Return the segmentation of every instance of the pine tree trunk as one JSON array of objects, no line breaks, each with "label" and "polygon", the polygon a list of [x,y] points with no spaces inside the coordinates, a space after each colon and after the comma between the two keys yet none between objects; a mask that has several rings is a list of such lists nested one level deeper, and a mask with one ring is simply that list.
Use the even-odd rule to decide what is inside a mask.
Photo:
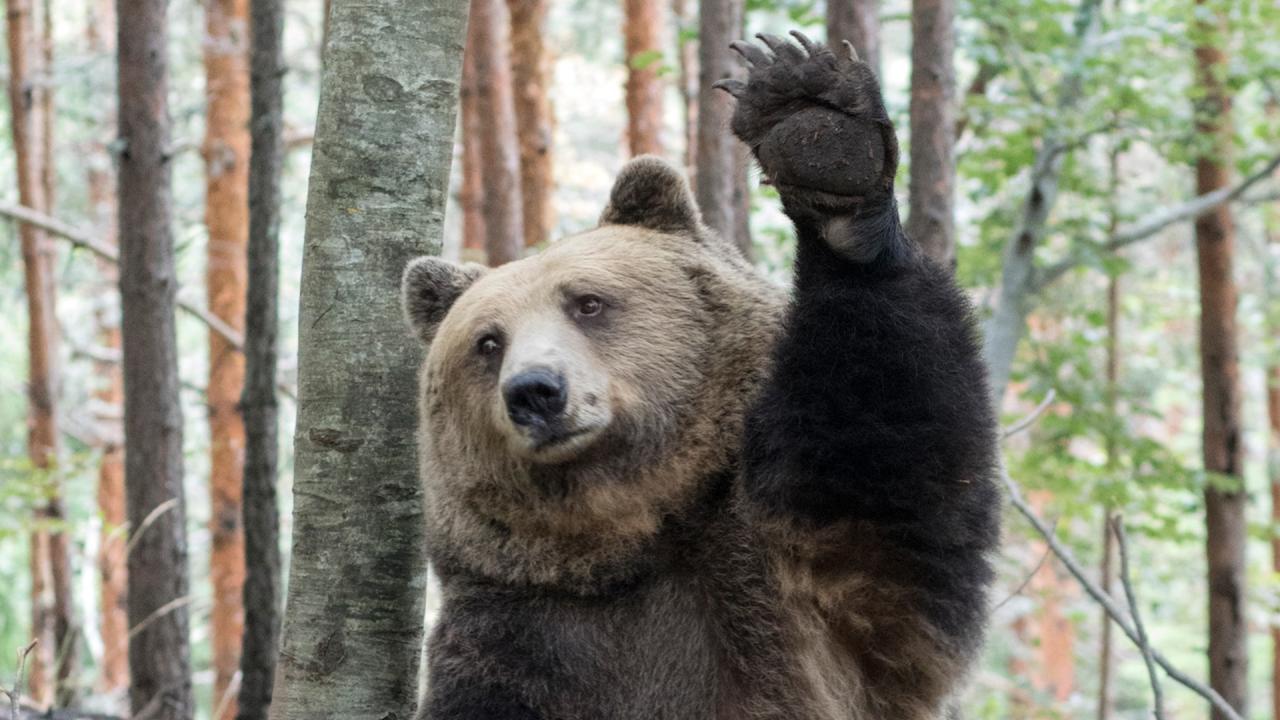
[{"label": "pine tree trunk", "polygon": [[[97,421],[111,430],[101,449],[97,487],[97,507],[102,519],[97,564],[99,579],[99,628],[103,649],[99,664],[98,689],[110,695],[128,687],[128,649],[126,603],[126,541],[121,531],[126,522],[124,451],[118,414],[123,410],[124,397],[122,369],[119,362],[95,361],[95,371],[100,383],[96,397],[111,416]],[[100,127],[90,148],[88,183],[90,217],[104,245],[117,248],[116,192],[113,162],[106,144],[115,131],[115,100],[96,96],[94,105],[105,104]],[[98,257],[97,268],[101,288],[94,308],[100,346],[108,351],[118,353],[121,345],[118,284],[119,274],[116,264]],[[94,0],[86,27],[86,38],[90,54],[105,62],[114,55],[115,6],[113,0]]]},{"label": "pine tree trunk", "polygon": [[118,72],[120,153],[119,166],[120,280],[122,299],[122,335],[125,391],[126,487],[128,517],[134,549],[128,558],[128,620],[135,633],[129,641],[132,713],[160,720],[189,720],[193,716],[188,619],[189,589],[182,459],[182,429],[175,331],[175,274],[171,219],[170,125],[167,101],[168,86],[166,0],[128,0],[118,5]]},{"label": "pine tree trunk", "polygon": [[245,320],[245,378],[240,403],[246,437],[243,476],[243,516],[246,577],[243,590],[244,630],[240,661],[241,677],[236,720],[266,720],[271,703],[281,624],[281,565],[277,492],[278,414],[276,387],[278,315],[280,184],[283,153],[282,78],[284,67],[282,53],[283,9],[281,0],[253,0],[251,8],[251,151],[248,183],[249,219],[247,297]]},{"label": "pine tree trunk", "polygon": [[954,0],[913,0],[911,17],[912,35],[912,59],[910,113],[909,213],[905,231],[929,257],[945,267],[955,267],[954,195],[955,191],[955,131]]},{"label": "pine tree trunk", "polygon": [[663,151],[661,136],[663,121],[663,86],[657,70],[661,67],[661,37],[663,25],[663,3],[650,0],[624,0],[625,23],[624,32],[624,44],[628,75],[626,86],[626,103],[628,115],[628,146],[632,156],[647,154],[661,155]]},{"label": "pine tree trunk", "polygon": [[462,231],[462,260],[485,263],[485,240],[486,234],[482,201],[484,190],[483,168],[481,151],[482,141],[476,56],[478,49],[475,44],[468,42],[464,53],[460,94],[460,114],[462,151],[461,166],[462,177],[460,182],[458,201],[463,214]]},{"label": "pine tree trunk", "polygon": [[[7,4],[11,126],[16,167],[15,176],[20,204],[46,214],[50,208],[52,183],[48,163],[51,102],[49,87],[40,76],[47,71],[48,48],[43,35],[37,35],[39,20],[32,0],[10,0]],[[28,314],[28,456],[34,468],[47,469],[58,459],[59,439],[56,417],[57,363],[56,287],[52,269],[54,248],[43,231],[24,223],[19,229]],[[30,698],[43,706],[53,700],[55,687],[67,668],[53,668],[58,649],[67,643],[69,628],[69,576],[66,553],[65,534],[48,530],[46,524],[62,520],[60,494],[55,486],[49,501],[37,509],[30,548],[32,636],[41,642],[30,656]]]},{"label": "pine tree trunk", "polygon": [[547,55],[543,42],[543,33],[549,7],[548,0],[507,0],[510,13],[512,36],[511,60],[515,112],[519,142],[522,212],[522,222],[525,247],[538,246],[548,241],[552,227],[551,195],[554,183],[551,151],[554,120],[548,96],[549,72]]},{"label": "pine tree trunk", "polygon": [[299,326],[299,405],[295,443],[293,547],[284,632],[272,717],[282,720],[410,718],[415,704],[422,639],[426,563],[423,550],[423,508],[415,455],[417,349],[404,327],[399,304],[399,277],[411,257],[440,250],[467,6],[454,0],[389,0],[376,4],[334,0],[323,71],[308,202]]},{"label": "pine tree trunk", "polygon": [[510,57],[510,28],[507,8],[504,0],[472,0],[467,42],[474,53],[483,191],[481,196],[485,230],[485,245],[488,265],[498,266],[522,257],[524,244],[522,200],[520,190],[519,152],[512,87]]},{"label": "pine tree trunk", "polygon": [[881,60],[879,14],[880,0],[827,0],[826,21],[828,43],[834,48],[840,48],[842,41],[848,41],[853,45],[860,58],[869,63],[879,76],[881,72]]},{"label": "pine tree trunk", "polygon": [[[247,276],[249,131],[248,0],[209,0],[205,5],[204,61],[206,78],[206,132],[203,150],[206,166],[205,222],[208,231],[206,261],[206,286],[209,311],[232,328],[243,333]],[[214,680],[212,702],[214,708],[224,707],[223,714],[213,720],[226,720],[236,716],[235,698],[223,701],[238,669],[243,631],[244,537],[241,515],[245,431],[238,407],[244,380],[244,357],[220,333],[209,331],[209,376],[206,393],[210,432],[210,577],[213,598],[210,626]]]},{"label": "pine tree trunk", "polygon": [[[1105,437],[1105,452],[1108,473],[1114,475],[1119,469],[1118,439],[1115,433],[1119,423],[1118,405],[1120,366],[1120,276],[1113,273],[1108,279],[1106,299],[1106,357],[1104,394],[1107,416],[1113,425]],[[1113,649],[1114,641],[1114,624],[1104,610],[1100,615],[1099,672],[1099,685],[1097,701],[1097,720],[1109,720],[1114,714],[1114,695],[1115,661]],[[1102,525],[1103,538],[1100,568],[1100,586],[1109,595],[1113,594],[1117,548],[1112,523],[1117,516],[1113,508],[1108,505],[1103,508]],[[1113,235],[1119,224],[1119,215],[1116,197],[1119,189],[1119,148],[1111,147],[1108,160],[1109,205],[1108,234]]]},{"label": "pine tree trunk", "polygon": [[727,130],[732,110],[732,97],[712,86],[717,80],[744,75],[743,69],[728,50],[730,42],[739,39],[743,25],[743,9],[741,0],[702,0],[699,19],[699,69],[696,195],[705,223],[726,238],[735,239],[745,256],[750,257],[750,248],[740,233],[743,225],[737,216],[743,203],[747,164],[742,161],[745,151]]},{"label": "pine tree trunk", "polygon": [[[1209,681],[1230,705],[1244,714],[1247,700],[1247,669],[1245,595],[1246,494],[1243,487],[1223,488],[1222,482],[1242,484],[1243,447],[1236,317],[1237,291],[1233,275],[1235,237],[1230,207],[1225,205],[1196,219],[1195,228],[1200,287],[1200,353],[1203,388],[1203,457],[1205,470],[1215,476],[1205,490],[1209,603]],[[1209,39],[1195,49],[1198,89],[1203,95],[1197,105],[1197,130],[1211,149],[1196,160],[1196,191],[1202,195],[1229,185],[1231,144],[1230,99],[1222,80],[1227,59],[1220,45],[1225,22],[1216,24],[1199,21],[1196,28],[1198,34]],[[1221,713],[1213,712],[1214,719],[1222,720]]]}]

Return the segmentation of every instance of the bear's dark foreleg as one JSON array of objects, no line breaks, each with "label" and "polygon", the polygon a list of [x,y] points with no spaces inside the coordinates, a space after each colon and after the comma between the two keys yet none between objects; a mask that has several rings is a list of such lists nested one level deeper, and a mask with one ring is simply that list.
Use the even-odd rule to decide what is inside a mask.
[{"label": "bear's dark foreleg", "polygon": [[[764,172],[777,187],[798,235],[793,305],[775,352],[775,367],[747,420],[743,454],[745,494],[758,514],[816,538],[844,538],[829,548],[813,551],[826,563],[839,556],[881,596],[859,611],[890,635],[868,638],[892,666],[900,644],[939,643],[952,658],[968,657],[982,634],[990,572],[986,556],[998,541],[999,499],[995,488],[996,430],[971,309],[947,271],[923,258],[902,231],[892,190],[898,150],[873,72],[866,65],[800,38],[802,48],[776,38],[762,37],[773,53],[739,43],[734,46],[752,66],[748,82],[723,85],[739,100],[733,131],[754,150]],[[902,614],[914,608],[924,628],[903,627]]]}]

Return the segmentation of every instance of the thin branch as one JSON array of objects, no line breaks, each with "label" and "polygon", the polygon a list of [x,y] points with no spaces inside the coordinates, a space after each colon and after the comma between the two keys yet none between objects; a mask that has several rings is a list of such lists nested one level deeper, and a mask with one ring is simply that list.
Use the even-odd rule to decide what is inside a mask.
[{"label": "thin branch", "polygon": [[[21,205],[0,202],[0,216],[8,217],[31,225],[68,240],[74,246],[89,250],[99,257],[112,263],[119,264],[119,254],[115,247],[102,243],[87,232],[68,225],[54,218]],[[243,352],[243,338],[241,334],[219,318],[213,315],[206,309],[179,296],[175,301],[178,307],[205,323],[216,333],[222,337],[236,350]]]},{"label": "thin branch", "polygon": [[128,558],[147,531],[160,517],[177,506],[178,498],[171,498],[153,508],[144,519],[135,532],[133,532],[126,546],[125,553],[125,557]]},{"label": "thin branch", "polygon": [[1131,618],[1139,639],[1139,644],[1148,674],[1153,696],[1153,713],[1156,720],[1165,720],[1162,689],[1154,658],[1154,652],[1141,617],[1136,597],[1131,580],[1127,539],[1121,518],[1117,516],[1111,520],[1111,527],[1117,540],[1121,565],[1120,577],[1128,603]]},{"label": "thin branch", "polygon": [[[1270,176],[1280,165],[1280,153],[1276,153],[1264,166],[1235,185],[1204,194],[1170,208],[1154,212],[1138,222],[1117,232],[1103,244],[1102,251],[1112,253],[1153,237],[1171,225],[1192,220],[1221,206],[1241,199],[1247,191]],[[1073,257],[1068,257],[1046,268],[1041,274],[1036,287],[1037,291],[1042,290],[1079,265],[1080,259]]]},{"label": "thin branch", "polygon": [[[1125,613],[1106,592],[1101,589],[1090,577],[1068,548],[1059,541],[1054,533],[1025,501],[1018,485],[1002,467],[1000,474],[1009,494],[1011,503],[1045,540],[1058,558],[1085,590],[1105,611],[1110,618],[1135,645],[1141,646],[1141,639],[1136,630],[1130,623]],[[1173,666],[1159,651],[1151,648],[1152,658],[1172,679],[1208,701],[1226,720],[1244,720],[1242,716],[1212,688],[1190,677]]]},{"label": "thin branch", "polygon": [[19,720],[20,700],[24,680],[25,668],[28,656],[38,644],[38,640],[33,639],[23,648],[17,652],[18,664],[17,678],[12,690],[5,689],[0,686],[0,692],[4,693],[9,699],[11,708],[11,720]]},{"label": "thin branch", "polygon": [[1036,408],[1023,418],[1003,430],[1001,439],[1007,439],[1025,430],[1036,422],[1051,405],[1056,398],[1056,390],[1051,388]]},{"label": "thin branch", "polygon": [[[119,264],[119,256],[116,248],[98,241],[88,232],[75,228],[47,215],[24,206],[0,202],[0,216],[26,223],[68,240],[74,246],[88,250],[108,262]],[[221,337],[236,351],[244,352],[244,340],[242,334],[206,308],[179,295],[175,300],[176,306],[199,320]],[[278,391],[296,401],[296,390],[282,382],[277,384]]]},{"label": "thin branch", "polygon": [[194,602],[195,598],[191,594],[173,599],[156,609],[144,619],[128,631],[127,637],[130,641],[152,624],[171,613]]},{"label": "thin branch", "polygon": [[[1017,588],[1001,601],[992,607],[992,612],[999,609],[1016,597],[1020,595],[1042,568],[1052,553],[1052,550],[1047,546],[1034,567],[1024,578]],[[1052,530],[1056,533],[1058,521],[1056,519]]]}]

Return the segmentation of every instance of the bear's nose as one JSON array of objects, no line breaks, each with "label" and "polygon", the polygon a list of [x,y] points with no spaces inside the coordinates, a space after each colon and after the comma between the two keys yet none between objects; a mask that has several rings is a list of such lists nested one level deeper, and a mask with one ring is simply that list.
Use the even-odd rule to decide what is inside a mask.
[{"label": "bear's nose", "polygon": [[567,384],[562,375],[545,368],[534,368],[521,372],[504,383],[502,390],[509,417],[517,426],[528,426],[538,424],[545,424],[563,411],[567,403]]}]

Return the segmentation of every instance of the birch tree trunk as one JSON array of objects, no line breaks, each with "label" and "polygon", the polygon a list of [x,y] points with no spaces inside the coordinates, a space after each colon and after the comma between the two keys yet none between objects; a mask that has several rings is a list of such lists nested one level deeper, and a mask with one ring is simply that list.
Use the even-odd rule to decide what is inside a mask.
[{"label": "birch tree trunk", "polygon": [[519,157],[510,61],[510,21],[504,0],[472,0],[467,45],[475,66],[476,109],[479,129],[479,150],[483,188],[481,195],[481,209],[484,219],[486,256],[489,266],[499,266],[523,256],[524,239]]},{"label": "birch tree trunk", "polygon": [[543,41],[543,34],[550,0],[507,0],[512,31],[511,60],[514,101],[519,145],[522,222],[525,247],[534,247],[547,242],[552,228],[551,196],[554,183],[551,151],[554,120],[548,96],[549,73],[548,60]]},{"label": "birch tree trunk", "polygon": [[467,5],[453,0],[390,0],[375,4],[333,0],[309,190],[299,328],[299,411],[296,429],[294,539],[283,644],[271,717],[289,720],[410,718],[415,704],[422,636],[426,564],[423,549],[423,510],[415,456],[417,350],[404,327],[399,304],[399,280],[406,263],[418,254],[439,252],[451,156]]},{"label": "birch tree trunk", "polygon": [[628,72],[626,84],[626,102],[628,118],[627,138],[631,155],[653,154],[660,155],[664,152],[661,137],[663,121],[663,85],[658,73],[661,62],[661,38],[664,16],[662,2],[651,0],[624,0],[625,23],[624,27],[625,55]]},{"label": "birch tree trunk", "polygon": [[242,485],[245,564],[246,576],[243,590],[244,630],[240,660],[241,680],[237,720],[266,720],[271,703],[281,624],[281,566],[277,493],[278,413],[276,390],[277,363],[280,185],[283,150],[282,83],[284,68],[282,53],[283,9],[280,0],[253,0],[251,7],[251,148],[248,187],[249,216],[248,265],[244,350],[245,374],[240,404],[246,438]]},{"label": "birch tree trunk", "polygon": [[750,246],[745,244],[741,231],[745,223],[738,218],[743,202],[746,173],[745,151],[728,130],[733,98],[712,86],[716,81],[731,77],[742,77],[745,73],[728,50],[730,42],[739,39],[743,26],[743,8],[741,0],[701,0],[699,19],[697,164],[695,192],[705,223],[723,237],[735,240],[745,255],[750,258]]},{"label": "birch tree trunk", "polygon": [[171,169],[170,126],[167,99],[168,84],[166,0],[130,0],[119,2],[117,24],[120,152],[119,167],[120,272],[125,397],[126,480],[127,510],[133,551],[128,556],[128,620],[135,633],[129,641],[132,714],[156,720],[189,720],[193,717],[188,618],[189,591],[182,456],[182,429],[175,329],[176,279],[171,224]]},{"label": "birch tree trunk", "polygon": [[[1236,310],[1238,294],[1233,274],[1235,235],[1231,207],[1226,204],[1196,219],[1195,229],[1200,289],[1200,353],[1203,394],[1203,459],[1205,471],[1216,476],[1205,489],[1206,549],[1208,575],[1209,667],[1210,683],[1232,707],[1245,714],[1247,702],[1247,621],[1245,611],[1246,494],[1243,486],[1243,448]],[[1232,136],[1229,91],[1225,85],[1226,57],[1223,49],[1226,21],[1216,10],[1209,13],[1210,20],[1198,19],[1194,29],[1198,42],[1195,51],[1197,85],[1196,126],[1206,148],[1196,161],[1196,191],[1202,195],[1230,185]],[[1221,712],[1213,711],[1213,720],[1223,720]],[[1223,479],[1238,486],[1222,487]]]},{"label": "birch tree trunk", "polygon": [[953,0],[913,0],[911,22],[912,34],[910,112],[909,213],[905,231],[923,249],[926,255],[945,267],[955,267],[955,164],[954,149],[956,137],[955,104],[954,31],[955,13]]},{"label": "birch tree trunk", "polygon": [[[880,0],[828,0],[826,10],[827,42],[834,48],[839,48],[843,41],[851,42],[860,58],[872,66],[878,77],[881,73],[881,60],[879,10]],[[914,11],[912,17],[914,23]]]},{"label": "birch tree trunk", "polygon": [[[249,126],[249,0],[209,0],[205,5],[204,61],[206,81],[206,134],[203,148],[206,170],[205,223],[208,231],[206,253],[206,292],[209,311],[228,326],[243,334],[247,278]],[[225,708],[217,720],[236,717],[235,699],[222,702],[238,669],[243,626],[243,589],[245,574],[244,535],[241,514],[245,429],[237,406],[245,380],[244,356],[213,330],[208,333],[209,373],[206,395],[210,433],[210,580],[213,592],[210,631],[214,677],[212,706]]]}]

